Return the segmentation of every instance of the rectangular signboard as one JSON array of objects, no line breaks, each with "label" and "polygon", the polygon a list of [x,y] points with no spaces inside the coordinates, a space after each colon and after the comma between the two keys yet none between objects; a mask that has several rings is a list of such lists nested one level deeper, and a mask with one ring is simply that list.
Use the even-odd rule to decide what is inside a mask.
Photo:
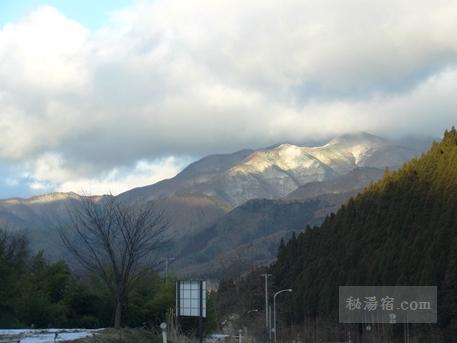
[{"label": "rectangular signboard", "polygon": [[178,281],[176,287],[176,304],[177,310],[176,312],[178,316],[193,316],[198,317],[200,316],[204,318],[206,317],[206,281],[196,281],[191,280],[187,281]]},{"label": "rectangular signboard", "polygon": [[341,286],[339,289],[339,323],[437,323],[437,287],[433,286]]}]

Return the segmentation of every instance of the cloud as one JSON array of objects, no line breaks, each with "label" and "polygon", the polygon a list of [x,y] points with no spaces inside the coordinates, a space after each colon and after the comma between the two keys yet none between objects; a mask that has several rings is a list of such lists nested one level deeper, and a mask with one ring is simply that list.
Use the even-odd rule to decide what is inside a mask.
[{"label": "cloud", "polygon": [[161,180],[173,177],[184,167],[184,161],[171,157],[151,162],[152,161],[141,160],[136,163],[133,168],[116,168],[103,175],[93,178],[74,178],[69,181],[64,182],[57,186],[57,190],[63,192],[68,192],[75,191],[81,194],[118,194],[133,188],[155,183]]},{"label": "cloud", "polygon": [[[80,187],[105,192],[118,190],[173,174],[189,157],[250,147],[258,147],[282,141],[311,139],[349,131],[364,130],[386,135],[412,134],[438,135],[457,120],[454,91],[457,86],[457,4],[452,0],[424,1],[317,1],[306,0],[264,1],[157,0],[140,2],[114,14],[109,23],[94,32],[49,6],[39,8],[20,20],[0,27],[0,160],[22,165],[32,188],[68,190]],[[157,169],[138,170],[141,163],[163,163],[164,175]],[[168,156],[174,156],[174,167],[170,168]]]},{"label": "cloud", "polygon": [[42,7],[18,23],[6,24],[1,31],[0,38],[0,54],[2,58],[1,74],[2,78],[2,89],[33,93],[30,95],[54,95],[80,91],[87,83],[87,70],[84,58],[87,52],[85,45],[87,41],[88,31],[78,23],[68,19],[52,7]]},{"label": "cloud", "polygon": [[101,173],[94,177],[84,177],[88,173],[84,170],[84,166],[80,166],[80,170],[75,170],[70,167],[63,157],[57,154],[47,154],[35,160],[33,164],[26,166],[25,170],[28,170],[21,177],[27,179],[30,188],[35,191],[44,192],[54,191],[63,192],[76,192],[82,194],[92,195],[101,194],[112,194],[116,195],[130,189],[154,183],[164,179],[173,177],[183,168],[188,161],[176,158],[171,156],[167,158],[159,159],[153,161],[141,160],[135,163],[133,167],[114,168],[108,171]]}]

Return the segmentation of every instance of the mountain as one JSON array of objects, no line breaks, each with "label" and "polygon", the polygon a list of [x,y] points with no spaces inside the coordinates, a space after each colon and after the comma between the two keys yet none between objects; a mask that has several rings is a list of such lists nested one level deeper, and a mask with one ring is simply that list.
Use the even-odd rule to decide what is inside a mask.
[{"label": "mountain", "polygon": [[[316,225],[322,222],[326,215],[337,210],[341,205],[371,181],[373,177],[383,175],[381,170],[370,168],[358,168],[347,175],[331,181],[312,183],[309,191],[289,199],[294,193],[283,199],[276,200],[266,199],[253,199],[231,210],[227,204],[210,197],[199,195],[176,195],[151,201],[151,205],[162,211],[168,223],[167,235],[171,242],[170,255],[176,259],[170,269],[181,275],[219,277],[224,269],[230,269],[234,274],[249,270],[254,265],[265,265],[271,263],[275,258],[280,237],[290,237],[293,232],[300,232],[308,225]],[[28,199],[9,199],[0,201],[0,218],[17,228],[26,231],[34,250],[45,249],[47,256],[53,259],[60,258],[66,254],[56,230],[56,217],[65,217],[65,213],[74,203],[82,198],[74,193],[55,193]],[[339,183],[345,187],[338,187]]]},{"label": "mountain", "polygon": [[171,197],[150,201],[151,205],[156,207],[158,211],[162,211],[168,226],[167,235],[173,242],[181,239],[185,236],[192,236],[197,234],[202,230],[213,223],[227,213],[230,209],[227,204],[214,198],[202,195],[172,195]]},{"label": "mountain", "polygon": [[183,243],[176,251],[180,252],[175,256],[176,260],[171,269],[180,275],[218,279],[223,276],[238,275],[251,269],[255,266],[267,265],[274,261],[281,238],[290,238],[293,232],[301,232],[309,225],[318,225],[324,220],[325,216],[339,208],[354,192],[336,194],[327,194],[302,201],[259,199],[250,200],[226,214],[196,235],[184,236]]},{"label": "mountain", "polygon": [[[75,193],[53,193],[26,199],[15,198],[0,200],[0,225],[25,232],[31,244],[31,248],[35,251],[44,249],[48,258],[58,259],[65,255],[65,249],[61,242],[57,228],[61,221],[65,221],[75,202],[79,202],[83,197]],[[212,224],[230,210],[228,206],[221,201],[202,195],[175,195],[170,197],[151,201],[150,204],[163,214],[167,224],[167,238],[173,241],[177,241],[185,235],[192,235],[197,234],[199,230]],[[105,196],[93,196],[92,199],[96,201],[102,201]]]},{"label": "mountain", "polygon": [[172,269],[180,275],[186,275],[217,278],[230,272],[236,275],[248,270],[254,266],[267,265],[275,260],[280,238],[290,238],[293,232],[302,232],[306,226],[321,224],[327,215],[337,211],[340,206],[371,183],[382,178],[384,171],[379,169],[362,167],[353,170],[347,174],[328,181],[310,183],[300,187],[282,199],[275,200],[269,199],[256,199],[250,200],[217,219],[213,224],[202,230],[197,235],[191,234],[184,238],[186,244],[177,249],[180,253]]},{"label": "mountain", "polygon": [[[75,193],[52,193],[39,196],[35,196],[27,199],[15,198],[0,200],[0,221],[1,225],[10,229],[23,231],[27,236],[31,244],[31,248],[35,251],[43,249],[46,251],[46,256],[52,259],[62,258],[64,253],[56,227],[57,221],[57,217],[64,217],[66,212],[72,205],[74,201],[80,201],[81,197]],[[99,200],[103,197],[94,197],[95,200]]]},{"label": "mountain", "polygon": [[[457,130],[446,132],[442,141],[434,144],[426,154],[407,163],[397,171],[390,171],[379,181],[372,184],[340,208],[337,213],[328,217],[321,226],[307,230],[280,247],[277,261],[268,269],[273,276],[274,289],[293,288],[294,292],[285,299],[290,310],[288,321],[300,325],[310,318],[319,318],[315,322],[327,323],[333,333],[337,332],[335,318],[338,318],[338,287],[344,285],[434,285],[438,287],[438,325],[417,326],[413,327],[411,341],[436,342],[454,342],[457,326]],[[348,328],[341,328],[342,335],[346,335]]]},{"label": "mountain", "polygon": [[385,139],[366,133],[359,133],[339,136],[323,146],[313,147],[304,147],[291,144],[283,144],[266,149],[252,150],[243,150],[232,154],[222,155],[215,155],[204,158],[192,164],[172,179],[165,180],[149,186],[134,189],[121,194],[120,198],[126,201],[139,200],[153,200],[181,194],[198,194],[218,199],[228,204],[233,208],[251,199],[261,198],[270,199],[280,199],[306,183],[330,180],[346,174],[359,167],[368,167],[384,169],[386,167],[396,168],[406,161],[420,153],[416,150],[396,145]]},{"label": "mountain", "polygon": [[[225,173],[233,166],[242,161],[255,150],[246,149],[230,154],[218,154],[205,157],[191,164],[177,175],[171,179],[164,180],[151,185],[135,188],[119,195],[119,198],[128,202],[152,200],[169,197],[170,195],[183,193],[186,194],[199,193],[191,190],[197,185],[204,184],[218,178],[219,175]],[[211,196],[211,194],[206,195]]]},{"label": "mountain", "polygon": [[[310,192],[302,192],[299,197],[275,200],[267,199],[253,199],[232,210],[227,204],[216,199],[201,195],[174,195],[149,202],[163,213],[168,223],[167,236],[171,240],[170,255],[176,259],[170,269],[181,275],[220,277],[223,269],[230,269],[234,274],[248,270],[254,265],[266,265],[274,260],[281,237],[290,237],[293,231],[300,232],[308,225],[320,224],[327,214],[337,211],[338,207],[365,186],[376,176],[383,175],[381,170],[370,168],[358,168],[347,175],[328,182],[311,183]],[[67,210],[73,206],[73,201],[80,201],[81,197],[74,193],[55,193],[26,199],[14,198],[0,201],[0,219],[27,233],[34,250],[44,249],[47,256],[53,259],[60,258],[66,254],[56,230],[56,217],[64,217]],[[345,187],[337,187],[339,179]],[[104,199],[100,197],[94,199],[99,200]]]},{"label": "mountain", "polygon": [[[133,189],[118,196],[120,200],[131,204],[148,202],[162,212],[169,225],[167,235],[171,242],[170,254],[177,258],[173,266],[176,272],[215,275],[220,271],[220,265],[210,260],[224,261],[227,266],[231,260],[234,268],[240,258],[244,261],[245,269],[255,264],[267,264],[274,260],[280,236],[289,237],[293,231],[301,231],[309,224],[319,224],[328,214],[337,210],[340,205],[382,174],[385,166],[395,167],[410,156],[418,154],[415,150],[396,145],[382,138],[363,133],[337,137],[324,145],[316,147],[303,147],[291,144],[280,144],[265,149],[253,150],[246,149],[230,154],[211,155],[193,163],[173,178],[149,186]],[[55,217],[63,216],[74,201],[78,201],[82,198],[74,193],[55,193],[26,199],[14,199],[0,200],[0,221],[5,221],[27,232],[34,250],[45,249],[47,257],[59,258],[65,254],[56,229]],[[98,202],[104,197],[94,197]]]},{"label": "mountain", "polygon": [[346,174],[327,181],[307,183],[288,194],[284,199],[291,200],[304,200],[326,194],[337,194],[351,192],[356,190],[360,190],[367,186],[371,182],[376,181],[383,177],[384,171],[381,169],[365,167],[360,167],[353,170]]}]

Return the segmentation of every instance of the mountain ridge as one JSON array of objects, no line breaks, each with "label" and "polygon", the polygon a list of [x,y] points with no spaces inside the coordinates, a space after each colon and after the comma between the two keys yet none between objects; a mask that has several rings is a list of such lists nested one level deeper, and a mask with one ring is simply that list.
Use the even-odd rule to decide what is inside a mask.
[{"label": "mountain ridge", "polygon": [[[389,165],[396,164],[398,158],[405,159],[414,152],[406,148],[398,148],[387,140],[368,134],[358,134],[338,137],[319,147],[302,147],[291,144],[282,144],[266,149],[245,149],[229,154],[218,154],[205,157],[191,164],[173,178],[140,188],[135,188],[116,197],[127,204],[149,203],[163,213],[168,223],[167,235],[172,243],[173,254],[184,258],[183,251],[187,249],[186,258],[190,260],[198,256],[198,252],[190,249],[186,242],[202,235],[211,235],[211,228],[225,227],[232,243],[227,245],[223,238],[226,233],[216,229],[217,238],[212,242],[205,240],[206,244],[213,244],[236,254],[244,244],[253,244],[260,254],[245,257],[248,263],[270,263],[276,252],[278,237],[289,235],[291,231],[301,231],[309,224],[319,224],[324,217],[373,180],[382,176],[384,168],[360,167],[355,164],[356,158],[354,154],[361,151],[367,156],[367,151],[381,152],[394,146],[396,158],[388,160]],[[9,222],[28,232],[34,249],[44,249],[56,259],[64,255],[57,233],[53,231],[50,219],[57,212],[61,214],[67,210],[72,201],[77,201],[83,197],[75,193],[56,193],[24,199],[18,198],[0,200],[0,221]],[[251,232],[244,233],[252,242],[239,242],[229,236],[238,229],[230,226],[230,218],[236,221],[247,220],[251,214],[260,220],[245,228]],[[268,211],[276,212],[283,220],[281,225],[270,227],[263,218],[269,218]],[[185,263],[176,262],[176,270],[181,272],[192,267]],[[206,262],[202,260],[192,268],[200,273]],[[284,213],[292,213],[298,218],[303,218],[299,225],[292,217],[288,218]],[[309,213],[304,217],[294,210],[299,206]],[[250,201],[262,205],[256,209],[250,207]],[[312,211],[306,201],[318,203]],[[223,259],[225,255],[218,253],[213,257]],[[106,196],[93,196],[94,200],[98,201]],[[243,168],[254,168],[245,172]],[[344,146],[342,152],[338,146]],[[263,171],[264,163],[268,167]],[[259,169],[256,162],[261,164]]]},{"label": "mountain ridge", "polygon": [[248,200],[258,198],[276,199],[281,198],[302,185],[311,182],[328,180],[347,173],[358,167],[371,167],[384,169],[386,167],[396,168],[411,158],[417,156],[420,152],[409,148],[397,145],[383,138],[365,133],[340,135],[322,146],[312,147],[300,146],[292,144],[280,144],[268,148],[255,150],[251,149],[243,150],[230,154],[221,154],[209,156],[193,163],[173,178],[162,181],[156,184],[130,190],[119,195],[120,199],[128,200],[134,198],[141,198],[145,200],[151,200],[175,194],[202,194],[220,199],[234,207],[238,206]]}]

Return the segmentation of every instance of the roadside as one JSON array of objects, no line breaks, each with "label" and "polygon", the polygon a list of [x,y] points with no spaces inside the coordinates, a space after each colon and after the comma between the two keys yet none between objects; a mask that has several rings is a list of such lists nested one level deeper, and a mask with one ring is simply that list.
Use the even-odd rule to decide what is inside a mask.
[{"label": "roadside", "polygon": [[40,343],[66,342],[70,342],[87,337],[90,337],[101,330],[75,329],[13,329],[9,330],[0,330],[0,342]]}]

